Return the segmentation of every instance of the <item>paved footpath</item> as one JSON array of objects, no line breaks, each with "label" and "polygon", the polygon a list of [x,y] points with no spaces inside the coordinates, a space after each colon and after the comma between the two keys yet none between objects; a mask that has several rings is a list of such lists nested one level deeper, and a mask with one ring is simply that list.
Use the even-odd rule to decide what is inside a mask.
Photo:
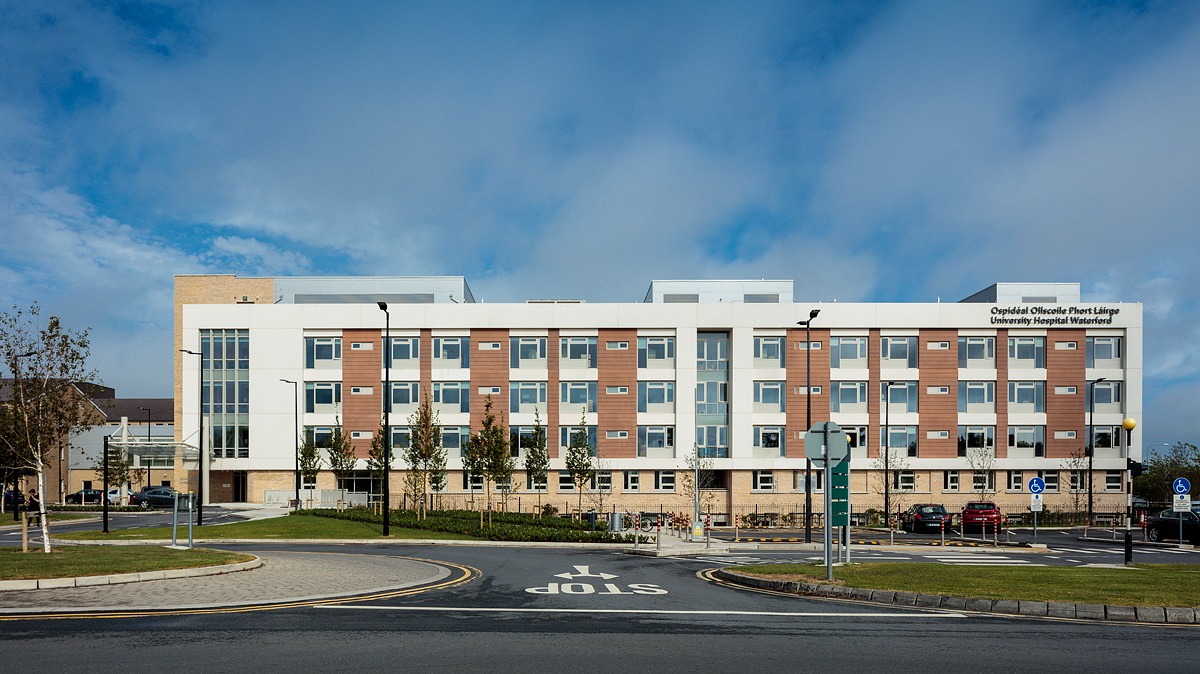
[{"label": "paved footpath", "polygon": [[394,590],[435,581],[448,576],[450,571],[437,565],[394,556],[359,555],[336,552],[270,552],[255,552],[264,563],[258,568],[221,575],[140,582],[117,585],[29,590],[0,591],[0,614],[82,610],[153,610],[222,607],[323,599]]}]

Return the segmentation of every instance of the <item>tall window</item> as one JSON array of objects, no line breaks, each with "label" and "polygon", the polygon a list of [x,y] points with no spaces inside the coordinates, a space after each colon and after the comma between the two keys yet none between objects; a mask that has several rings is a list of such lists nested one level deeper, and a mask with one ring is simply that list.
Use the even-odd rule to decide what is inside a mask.
[{"label": "tall window", "polygon": [[[210,431],[214,457],[249,458],[249,368],[250,346],[248,329],[211,329],[200,331],[201,353],[201,406]],[[338,356],[340,359],[340,340],[338,340]]]},{"label": "tall window", "polygon": [[756,412],[772,413],[785,411],[784,388],[784,382],[774,381],[754,382],[754,400]]},{"label": "tall window", "polygon": [[341,402],[341,382],[305,382],[305,413],[337,413]]},{"label": "tall window", "polygon": [[697,343],[697,369],[701,371],[728,371],[728,347],[729,339],[726,333],[699,333]]},{"label": "tall window", "polygon": [[510,382],[510,413],[532,413],[546,410],[547,396],[547,382]]},{"label": "tall window", "polygon": [[1008,393],[1009,401],[1009,412],[1016,413],[1036,413],[1045,412],[1045,382],[1041,381],[1024,382],[1018,381],[1010,381]]},{"label": "tall window", "polygon": [[391,349],[385,349],[385,354],[389,359],[387,366],[391,368],[417,368],[419,364],[420,340],[416,337],[391,337]]},{"label": "tall window", "polygon": [[510,337],[510,369],[547,369],[547,337]]},{"label": "tall window", "polygon": [[637,430],[638,436],[638,457],[655,456],[662,458],[666,455],[674,456],[674,426],[638,426]]},{"label": "tall window", "polygon": [[867,382],[863,381],[834,381],[830,383],[831,391],[830,402],[831,412],[854,413],[864,413],[868,411]]},{"label": "tall window", "polygon": [[709,425],[696,427],[697,444],[700,458],[728,458],[728,426]]},{"label": "tall window", "polygon": [[727,413],[728,405],[727,392],[728,384],[722,381],[705,381],[697,383],[696,394],[696,413],[703,415],[723,415]]},{"label": "tall window", "polygon": [[597,337],[565,337],[560,339],[560,366],[567,368],[597,368]]},{"label": "tall window", "polygon": [[597,399],[597,382],[561,382],[560,387],[561,394],[560,399],[565,410],[579,411],[582,407],[585,412],[595,412]]},{"label": "tall window", "polygon": [[754,338],[754,357],[756,367],[762,367],[783,368],[785,364],[784,356],[785,352],[784,345],[784,336],[764,336]]},{"label": "tall window", "polygon": [[1038,336],[1036,337],[1010,337],[1008,341],[1009,356],[1009,368],[1045,368],[1045,337]]},{"label": "tall window", "polygon": [[673,369],[675,357],[675,341],[673,337],[638,337],[638,368],[658,368]]},{"label": "tall window", "polygon": [[831,349],[831,368],[865,369],[868,367],[867,360],[867,337],[831,337],[830,341]]},{"label": "tall window", "polygon": [[918,338],[914,336],[888,336],[881,338],[881,366],[895,368],[918,368],[918,350],[917,346]]},{"label": "tall window", "polygon": [[991,381],[978,382],[958,381],[958,412],[963,413],[986,413],[995,412],[994,395],[995,383]]},{"label": "tall window", "polygon": [[889,405],[891,412],[918,412],[917,381],[905,381],[903,382],[881,382],[881,403]]},{"label": "tall window", "polygon": [[459,368],[469,368],[470,337],[435,337],[432,341],[434,367]]},{"label": "tall window", "polygon": [[958,368],[972,368],[995,369],[995,337],[967,337],[959,336],[958,341]]},{"label": "tall window", "polygon": [[[306,353],[306,368],[313,369],[340,369],[342,356],[342,341],[340,337],[309,337],[305,339]],[[221,332],[219,331],[207,331],[211,332]]]},{"label": "tall window", "polygon": [[675,409],[675,382],[665,382],[639,381],[638,386],[638,412],[647,412],[672,413]]}]

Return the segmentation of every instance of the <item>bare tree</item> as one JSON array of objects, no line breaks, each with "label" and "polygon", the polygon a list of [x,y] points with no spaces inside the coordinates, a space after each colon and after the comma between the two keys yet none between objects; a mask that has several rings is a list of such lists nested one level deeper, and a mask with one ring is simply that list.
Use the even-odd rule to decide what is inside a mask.
[{"label": "bare tree", "polygon": [[689,510],[694,506],[698,492],[701,512],[712,509],[716,502],[716,492],[712,489],[717,486],[710,483],[712,479],[714,462],[713,458],[701,456],[699,445],[693,445],[693,451],[685,456],[685,469],[679,476],[679,492],[686,500]]},{"label": "bare tree", "polygon": [[[33,472],[36,476],[39,493],[45,494],[47,464],[52,454],[68,434],[102,423],[102,416],[77,385],[84,383],[97,383],[97,372],[88,366],[90,344],[87,329],[77,333],[65,328],[57,317],[50,316],[44,328],[39,326],[41,311],[35,303],[27,311],[14,307],[13,312],[0,314],[0,353],[13,375],[8,417],[0,442],[4,447],[10,471]],[[51,552],[44,498],[39,507],[44,553]]]},{"label": "bare tree", "polygon": [[1080,513],[1085,511],[1087,490],[1085,481],[1088,464],[1088,458],[1084,449],[1081,447],[1076,449],[1066,458],[1061,461],[1061,466],[1068,474],[1068,487],[1071,506],[1073,510],[1071,518],[1074,523],[1079,517]]},{"label": "bare tree", "polygon": [[972,490],[982,498],[988,493],[995,491],[994,473],[996,464],[995,450],[991,448],[972,447],[965,450],[966,458],[972,473]]}]

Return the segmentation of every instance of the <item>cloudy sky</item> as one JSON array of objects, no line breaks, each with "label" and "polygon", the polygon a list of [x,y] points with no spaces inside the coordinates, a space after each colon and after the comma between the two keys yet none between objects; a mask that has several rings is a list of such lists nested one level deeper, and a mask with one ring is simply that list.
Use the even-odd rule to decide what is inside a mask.
[{"label": "cloudy sky", "polygon": [[0,307],[39,303],[74,326],[93,328],[95,365],[121,396],[170,396],[172,275],[183,273],[258,275],[465,275],[484,302],[566,295],[596,301],[638,301],[652,278],[794,277],[798,301],[954,301],[997,281],[1079,281],[1086,301],[1140,301],[1146,305],[1146,443],[1200,440],[1195,404],[1200,398],[1200,228],[1200,2],[727,2],[93,2],[0,0]]}]

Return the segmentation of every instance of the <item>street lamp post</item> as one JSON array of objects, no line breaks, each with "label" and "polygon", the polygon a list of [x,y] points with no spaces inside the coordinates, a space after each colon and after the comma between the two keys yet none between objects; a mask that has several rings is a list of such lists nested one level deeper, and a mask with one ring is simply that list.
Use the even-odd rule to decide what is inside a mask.
[{"label": "street lamp post", "polygon": [[888,525],[889,531],[891,531],[892,525],[890,517],[890,483],[891,479],[890,468],[890,389],[897,382],[891,381],[883,382],[884,390],[883,400],[885,420],[881,439],[883,455],[885,510],[885,519]]},{"label": "street lamp post", "polygon": [[197,439],[199,484],[197,490],[197,516],[196,525],[200,527],[203,523],[203,509],[207,453],[204,443],[203,426],[203,363],[204,359],[202,353],[180,348],[180,352],[199,357],[197,373],[198,385],[198,397],[197,401],[198,411],[198,434]]},{"label": "street lamp post", "polygon": [[299,508],[300,498],[299,492],[300,492],[301,481],[299,463],[299,448],[300,438],[298,428],[298,382],[281,378],[279,381],[293,385],[294,421],[294,440],[296,444],[295,453],[295,466],[294,473],[295,497],[296,507]]},{"label": "street lamp post", "polygon": [[[139,407],[139,410],[147,412],[147,450],[149,450],[149,445],[151,441],[151,408],[145,407]],[[143,459],[146,463],[146,476],[145,487],[151,486],[151,466],[149,458],[143,454]]]},{"label": "street lamp post", "polygon": [[1087,526],[1091,526],[1093,517],[1093,470],[1095,443],[1094,411],[1095,401],[1095,388],[1096,384],[1107,381],[1107,378],[1100,378],[1090,383],[1091,392],[1089,396],[1089,433],[1087,453],[1088,465],[1087,485],[1088,495]]},{"label": "street lamp post", "polygon": [[[811,402],[812,398],[811,391],[811,322],[819,315],[820,309],[812,309],[807,320],[796,323],[805,327],[806,341],[805,345],[806,367],[806,420],[805,433],[811,428]],[[812,481],[812,462],[807,456],[807,447],[806,450],[805,491],[805,543],[811,543],[812,537]]]},{"label": "street lamp post", "polygon": [[384,537],[390,536],[390,515],[389,511],[390,489],[391,435],[389,424],[390,420],[389,416],[391,400],[390,381],[391,348],[390,339],[390,316],[387,303],[380,301],[376,304],[385,315],[384,356],[383,360],[385,376],[385,383],[383,395],[384,461],[382,487],[382,532]]}]

